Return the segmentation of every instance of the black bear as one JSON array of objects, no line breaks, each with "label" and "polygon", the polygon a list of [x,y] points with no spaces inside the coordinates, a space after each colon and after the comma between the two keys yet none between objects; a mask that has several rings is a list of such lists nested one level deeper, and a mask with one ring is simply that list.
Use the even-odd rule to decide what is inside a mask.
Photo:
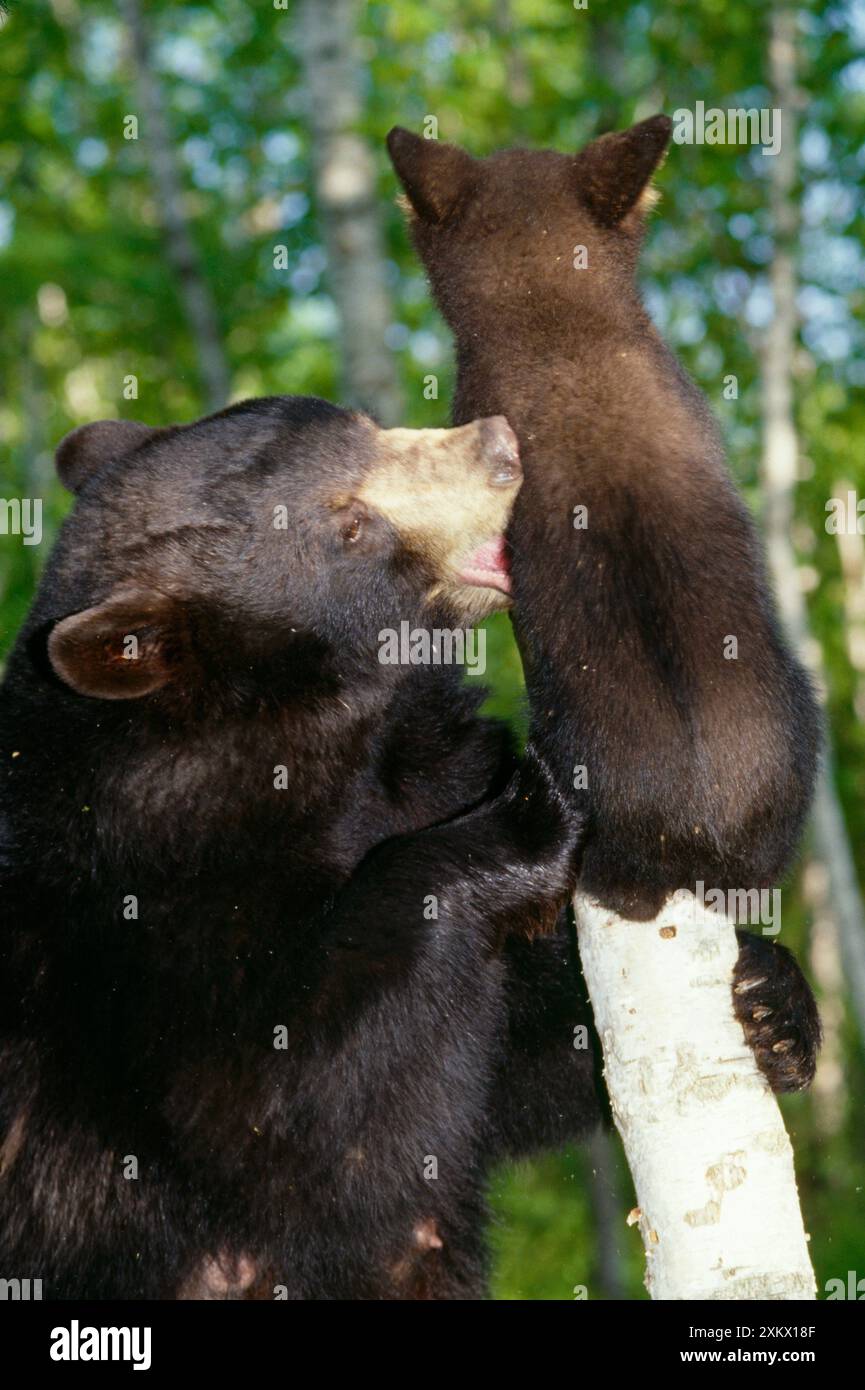
[{"label": "black bear", "polygon": [[475,714],[480,697],[454,668],[382,663],[379,636],[401,624],[472,623],[508,602],[500,540],[522,477],[513,434],[501,419],[450,431],[381,431],[367,418],[309,398],[275,398],[244,403],[188,426],[159,429],[117,420],[82,427],[60,445],[57,468],[76,496],[0,691],[2,814],[0,821],[0,1272],[42,1281],[44,1298],[455,1298],[484,1293],[484,1180],[491,1161],[581,1133],[598,1119],[592,1058],[573,1044],[582,1017],[576,960],[557,918],[570,890],[580,821],[530,751],[518,769],[504,728]]},{"label": "black bear", "polygon": [[806,676],[782,641],[752,523],[727,474],[718,432],[703,397],[659,337],[641,303],[634,277],[646,214],[655,199],[650,180],[667,147],[672,122],[659,115],[622,133],[600,137],[576,156],[515,149],[484,159],[396,128],[388,136],[390,153],[407,195],[412,232],[437,300],[456,337],[458,378],[454,419],[505,410],[520,440],[526,478],[510,531],[517,630],[531,699],[533,736],[563,787],[572,787],[589,820],[579,877],[584,890],[632,917],[652,916],[670,891],[702,884],[723,890],[765,888],[783,873],[795,848],[813,787],[819,742],[817,708]]},{"label": "black bear", "polygon": [[510,529],[515,620],[531,699],[533,735],[563,787],[571,789],[590,820],[580,871],[581,887],[630,916],[653,915],[668,892],[702,883],[721,890],[765,888],[782,876],[796,845],[812,792],[819,743],[817,710],[808,680],[782,640],[753,526],[727,472],[720,438],[707,404],[655,330],[640,300],[635,275],[647,210],[655,200],[650,180],[665,152],[673,123],[659,115],[620,133],[601,136],[575,156],[519,148],[476,159],[460,148],[394,128],[387,144],[407,196],[412,233],[440,308],[455,333],[458,369],[454,422],[503,412],[518,436],[526,478]]},{"label": "black bear", "polygon": [[[629,917],[650,918],[674,889],[751,892],[776,882],[790,862],[811,797],[819,748],[819,719],[809,680],[782,640],[753,524],[726,471],[722,445],[707,403],[655,331],[634,283],[646,212],[656,200],[650,179],[665,154],[673,123],[662,115],[594,141],[576,156],[514,148],[478,159],[458,147],[394,128],[387,137],[390,156],[404,189],[411,230],[437,302],[455,336],[458,370],[454,422],[502,412],[517,433],[525,475],[509,532],[516,632],[526,672],[533,743],[587,819],[579,870],[581,889]],[[790,1037],[778,1042],[770,1077],[777,1089],[797,1089],[811,1081],[820,1032],[814,997],[791,955],[764,939],[740,932],[740,954],[736,1012],[760,1054],[759,1022],[773,1002],[753,990],[753,979],[766,975],[789,1004]]]},{"label": "black bear", "polygon": [[[562,909],[572,889],[582,818],[531,747],[518,764],[504,729],[476,715],[479,698],[455,668],[381,662],[380,636],[402,624],[472,623],[509,600],[500,539],[521,481],[516,439],[501,418],[449,431],[381,431],[366,418],[309,398],[247,402],[184,428],[107,421],[77,430],[58,449],[58,471],[77,496],[0,689],[0,894],[0,1271],[42,1281],[44,1298],[467,1298],[485,1293],[485,1178],[492,1161],[581,1136],[600,1116],[592,1054],[574,1046],[576,1026],[586,1020],[577,961]],[[796,1036],[797,982],[743,953],[740,974],[772,1011],[749,1032],[760,1064],[776,1087],[791,1084],[773,1045]]]}]

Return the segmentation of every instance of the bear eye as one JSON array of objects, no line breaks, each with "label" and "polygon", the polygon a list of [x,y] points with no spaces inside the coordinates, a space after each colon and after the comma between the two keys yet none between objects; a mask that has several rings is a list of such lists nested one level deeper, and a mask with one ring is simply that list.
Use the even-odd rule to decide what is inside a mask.
[{"label": "bear eye", "polygon": [[362,534],[363,524],[363,518],[359,515],[355,514],[347,521],[342,526],[340,532],[343,541],[349,544],[353,544],[357,542]]},{"label": "bear eye", "polygon": [[362,501],[353,497],[342,500],[334,506],[334,523],[339,542],[344,548],[353,547],[365,551],[381,538],[377,515],[369,511]]}]

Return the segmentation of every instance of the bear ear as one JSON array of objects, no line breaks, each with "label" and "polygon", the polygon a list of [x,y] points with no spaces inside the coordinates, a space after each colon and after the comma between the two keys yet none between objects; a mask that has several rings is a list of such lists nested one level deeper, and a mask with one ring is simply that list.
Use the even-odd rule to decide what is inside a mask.
[{"label": "bear ear", "polygon": [[420,137],[400,127],[394,127],[387,136],[387,145],[391,160],[414,211],[421,220],[433,224],[443,222],[475,184],[478,162],[459,146]]},{"label": "bear ear", "polygon": [[138,422],[125,420],[105,420],[79,427],[64,437],[57,449],[55,460],[58,477],[68,490],[77,492],[86,480],[105,464],[129,453],[146,440],[163,432]]},{"label": "bear ear", "polygon": [[639,123],[624,132],[605,134],[588,145],[576,158],[575,164],[577,175],[579,196],[597,222],[604,226],[616,226],[634,209],[640,213],[647,211],[656,198],[649,182],[663,160],[672,132],[672,120],[661,113]]},{"label": "bear ear", "polygon": [[161,595],[128,590],[111,597],[101,604],[64,618],[55,625],[48,639],[48,656],[54,671],[65,684],[81,695],[103,699],[134,699],[151,693],[166,685],[178,667],[181,644],[179,612],[175,601]]}]

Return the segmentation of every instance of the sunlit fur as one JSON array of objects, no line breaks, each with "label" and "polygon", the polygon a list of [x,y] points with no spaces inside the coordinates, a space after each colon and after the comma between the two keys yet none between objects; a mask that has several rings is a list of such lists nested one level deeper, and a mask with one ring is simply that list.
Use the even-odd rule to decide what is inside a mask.
[{"label": "sunlit fur", "polygon": [[[635,279],[650,177],[665,153],[672,122],[661,116],[595,141],[577,155],[514,148],[476,159],[457,147],[393,130],[389,149],[412,205],[411,231],[439,305],[455,334],[458,368],[455,421],[503,412],[518,435],[526,477],[512,521],[514,616],[531,701],[533,734],[559,779],[590,819],[580,876],[583,888],[633,916],[651,915],[669,891],[703,883],[721,888],[760,888],[779,882],[797,846],[812,790],[818,753],[818,716],[809,681],[782,638],[754,525],[727,472],[720,436],[705,400],[660,338],[641,302]],[[576,507],[588,511],[585,529],[574,529]]]},{"label": "sunlit fur", "polygon": [[[813,788],[819,743],[817,710],[809,681],[782,639],[754,526],[726,471],[720,438],[706,402],[654,329],[637,292],[635,274],[653,176],[667,149],[672,122],[660,115],[593,142],[577,155],[514,148],[480,160],[452,145],[393,129],[387,144],[411,206],[410,228],[437,301],[455,335],[458,372],[454,419],[505,413],[519,439],[525,477],[511,523],[514,617],[530,697],[532,738],[555,773],[560,789],[586,817],[579,886],[627,916],[651,918],[670,891],[704,884],[723,889],[762,888],[779,881],[796,849]],[[797,964],[784,948],[742,932],[733,1004],[761,1068],[775,1090],[799,1090],[813,1078],[820,1028],[813,996]],[[586,508],[586,529],[574,528],[577,507]]]}]

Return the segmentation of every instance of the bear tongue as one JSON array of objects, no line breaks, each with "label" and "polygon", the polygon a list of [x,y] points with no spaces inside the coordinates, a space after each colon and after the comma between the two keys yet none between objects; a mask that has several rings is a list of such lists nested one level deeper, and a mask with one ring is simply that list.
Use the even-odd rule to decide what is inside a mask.
[{"label": "bear tongue", "polygon": [[460,568],[460,579],[476,587],[492,587],[507,593],[511,591],[506,542],[503,535],[478,547],[465,561]]}]

